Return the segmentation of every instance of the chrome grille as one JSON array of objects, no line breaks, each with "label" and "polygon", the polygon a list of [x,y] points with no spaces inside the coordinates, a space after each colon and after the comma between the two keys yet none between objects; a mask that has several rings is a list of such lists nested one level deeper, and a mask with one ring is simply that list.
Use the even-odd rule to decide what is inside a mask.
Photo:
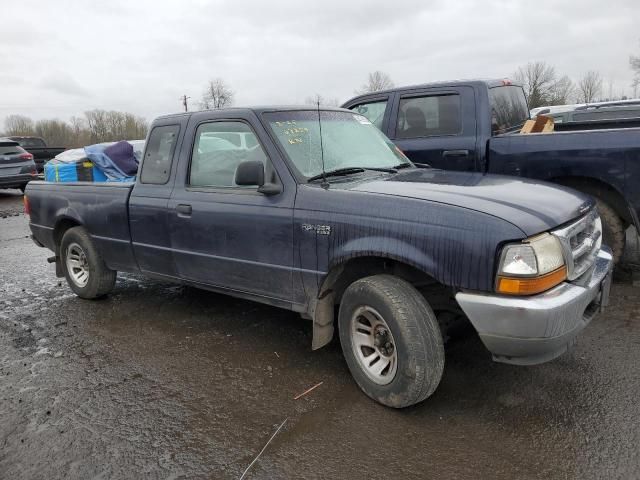
[{"label": "chrome grille", "polygon": [[602,228],[601,221],[596,209],[594,207],[590,212],[571,224],[565,227],[552,232],[560,241],[563,247],[565,258],[567,265],[568,279],[573,280],[579,277],[591,268],[600,249],[602,244]]}]

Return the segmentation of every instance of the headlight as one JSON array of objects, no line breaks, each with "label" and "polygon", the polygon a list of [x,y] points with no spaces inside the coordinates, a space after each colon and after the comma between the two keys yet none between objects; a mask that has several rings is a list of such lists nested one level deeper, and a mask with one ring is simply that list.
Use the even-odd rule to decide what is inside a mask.
[{"label": "headlight", "polygon": [[543,234],[516,244],[510,244],[505,246],[502,251],[496,285],[496,289],[499,293],[517,295],[532,295],[549,289],[567,279],[567,272],[561,244],[555,236],[548,234]]}]

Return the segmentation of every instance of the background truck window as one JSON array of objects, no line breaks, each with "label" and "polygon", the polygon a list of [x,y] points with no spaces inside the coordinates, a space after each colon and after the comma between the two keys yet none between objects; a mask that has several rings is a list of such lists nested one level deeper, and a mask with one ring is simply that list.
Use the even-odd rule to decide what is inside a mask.
[{"label": "background truck window", "polygon": [[141,183],[154,184],[166,184],[170,176],[171,164],[176,145],[176,142],[180,127],[177,125],[155,127],[150,134],[148,143],[145,150],[141,173]]},{"label": "background truck window", "polygon": [[396,137],[402,139],[433,136],[461,134],[462,128],[460,109],[460,99],[458,94],[450,95],[437,95],[402,98],[400,102],[396,130]]},{"label": "background truck window", "polygon": [[494,87],[489,89],[489,97],[492,113],[491,123],[492,125],[492,135],[502,134],[511,131],[519,130],[529,118],[529,111],[524,93],[521,87],[515,86],[506,86]]},{"label": "background truck window", "polygon": [[46,146],[45,142],[42,139],[33,137],[35,138],[20,138],[16,140],[22,147],[27,148],[45,148]]},{"label": "background truck window", "polygon": [[244,161],[260,161],[267,165],[267,158],[253,131],[246,123],[237,122],[211,122],[200,125],[197,130],[192,156],[190,169],[189,184],[196,187],[218,187],[257,188],[250,186],[239,187],[234,183],[237,166]]},{"label": "background truck window", "polygon": [[364,103],[350,108],[351,110],[356,112],[364,116],[375,126],[379,129],[382,129],[382,125],[387,104],[387,99],[382,101],[377,101],[368,103]]}]

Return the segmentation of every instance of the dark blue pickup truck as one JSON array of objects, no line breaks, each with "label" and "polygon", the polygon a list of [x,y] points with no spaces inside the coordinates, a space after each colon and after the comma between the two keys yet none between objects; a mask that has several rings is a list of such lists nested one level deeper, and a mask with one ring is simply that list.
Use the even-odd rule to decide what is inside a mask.
[{"label": "dark blue pickup truck", "polygon": [[444,370],[443,332],[458,318],[471,322],[496,361],[529,365],[551,360],[567,350],[578,334],[607,303],[612,263],[610,251],[602,245],[601,222],[592,199],[573,190],[517,178],[418,167],[364,117],[345,109],[274,108],[232,109],[166,116],[153,121],[136,184],[30,182],[24,199],[35,243],[52,250],[58,276],[65,276],[74,293],[90,300],[107,294],[113,288],[117,271],[139,273],[295,310],[313,322],[312,349],[320,348],[332,340],[336,320],[347,365],[361,389],[372,398],[394,408],[421,402],[435,391]]},{"label": "dark blue pickup truck", "polygon": [[[520,134],[520,129],[530,116],[523,89],[508,80],[478,80],[445,82],[398,88],[355,97],[342,105],[365,116],[388,136],[412,161],[450,170],[503,174],[548,181],[573,188],[595,197],[604,227],[604,242],[612,248],[616,263],[624,253],[626,227],[633,225],[640,231],[640,128],[614,128],[602,129],[603,125],[579,124],[583,130],[569,130],[570,125],[558,124],[558,132],[535,134]],[[636,127],[637,123],[616,123],[616,127]]]}]

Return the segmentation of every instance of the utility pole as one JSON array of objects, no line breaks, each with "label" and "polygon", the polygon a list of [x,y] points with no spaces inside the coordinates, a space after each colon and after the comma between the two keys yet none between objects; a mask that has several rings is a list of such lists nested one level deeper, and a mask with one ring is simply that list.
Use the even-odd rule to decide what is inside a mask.
[{"label": "utility pole", "polygon": [[184,107],[184,111],[187,112],[188,112],[188,105],[187,100],[191,98],[192,97],[188,97],[186,94],[181,97],[180,98]]}]

